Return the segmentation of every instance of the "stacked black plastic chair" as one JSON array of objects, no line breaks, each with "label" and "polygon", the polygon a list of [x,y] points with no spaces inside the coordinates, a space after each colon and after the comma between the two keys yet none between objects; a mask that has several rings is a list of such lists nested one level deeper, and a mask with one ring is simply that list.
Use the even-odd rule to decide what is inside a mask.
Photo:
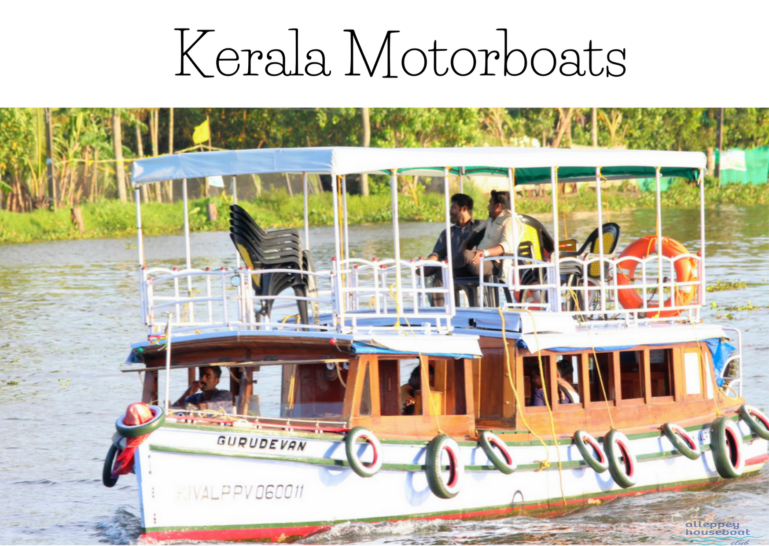
[{"label": "stacked black plastic chair", "polygon": [[[311,293],[317,293],[314,276],[302,275],[302,271],[315,271],[312,255],[307,251],[303,251],[299,232],[295,229],[264,231],[248,213],[240,206],[233,204],[230,208],[230,236],[244,261],[253,270],[262,270],[262,273],[252,275],[254,289],[257,296],[276,296],[290,287],[298,297],[306,297]],[[297,300],[299,322],[309,324],[308,301]],[[262,299],[259,311],[265,321],[269,319],[275,299]],[[295,270],[297,273],[281,272],[269,273],[271,269]],[[317,305],[312,307],[317,322]]]}]

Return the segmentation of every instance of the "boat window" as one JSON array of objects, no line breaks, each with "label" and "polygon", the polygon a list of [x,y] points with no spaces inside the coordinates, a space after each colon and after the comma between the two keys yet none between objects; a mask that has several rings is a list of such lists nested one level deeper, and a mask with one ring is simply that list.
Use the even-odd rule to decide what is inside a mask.
[{"label": "boat window", "polygon": [[686,348],[684,351],[684,366],[686,395],[702,395],[703,391],[702,386],[703,379],[702,372],[702,367],[699,353],[697,349]]},{"label": "boat window", "polygon": [[[590,383],[590,401],[604,401],[608,398],[610,401],[615,399],[613,376],[614,377],[612,362],[613,353],[596,353],[595,355],[591,354],[588,359]],[[596,365],[595,356],[597,356],[598,361]]]},{"label": "boat window", "polygon": [[[523,357],[524,386],[525,406],[545,406],[544,391],[549,388],[550,382],[550,368],[547,357],[542,357],[542,368],[545,376],[540,375],[539,359],[537,356]],[[553,403],[549,396],[551,391],[547,390],[548,396],[548,402]]]},{"label": "boat window", "polygon": [[558,356],[556,367],[558,375],[558,381],[559,403],[563,404],[574,403],[578,403],[583,399],[582,387],[579,381],[580,355],[571,355],[565,354]]},{"label": "boat window", "polygon": [[643,351],[621,351],[619,354],[621,393],[621,400],[638,399],[644,397],[643,358]]},{"label": "boat window", "polygon": [[649,351],[650,365],[650,373],[652,397],[672,396],[674,391],[673,388],[673,367],[672,350],[668,349],[657,349]]},{"label": "boat window", "polygon": [[342,364],[331,364],[319,363],[281,366],[262,366],[260,371],[254,374],[255,381],[252,398],[258,396],[260,403],[260,416],[266,417],[307,418],[341,418],[347,378],[347,372]]},{"label": "boat window", "polygon": [[379,361],[380,415],[421,415],[428,414],[424,405],[431,402],[434,412],[440,415],[464,415],[466,411],[466,404],[464,362],[460,360],[429,359],[430,377],[430,398],[426,401],[424,394],[426,390],[421,388],[416,389],[410,381],[412,377],[419,377],[418,386],[421,382],[419,363],[418,359],[404,359],[399,361],[393,360],[383,360]]}]

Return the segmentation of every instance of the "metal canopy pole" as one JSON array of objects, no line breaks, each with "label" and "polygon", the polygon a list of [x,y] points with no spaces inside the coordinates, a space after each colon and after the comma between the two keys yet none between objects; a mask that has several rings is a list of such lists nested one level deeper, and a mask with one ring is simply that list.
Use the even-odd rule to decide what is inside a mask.
[{"label": "metal canopy pole", "polygon": [[558,216],[557,193],[557,167],[551,167],[551,191],[553,215],[554,234],[553,232],[554,242],[553,262],[554,268],[555,302],[551,306],[551,310],[557,312],[561,310],[560,279],[559,250],[559,233]]},{"label": "metal canopy pole", "polygon": [[310,250],[309,235],[308,205],[308,175],[305,171],[303,174],[303,188],[304,210],[304,221],[305,243],[305,250]]},{"label": "metal canopy pole", "polygon": [[[661,214],[661,191],[660,187],[661,179],[661,168],[657,167],[655,172],[656,190],[656,208],[657,216],[656,220],[657,242],[658,268],[658,308],[662,309],[664,296],[663,289],[663,277],[662,254]],[[675,300],[673,297],[671,304],[675,305]]]},{"label": "metal canopy pole", "polygon": [[[601,167],[596,167],[596,185],[598,220],[598,230],[600,278],[601,311],[605,311],[604,273],[604,263],[603,265],[604,251],[602,211],[601,178]],[[589,307],[587,290],[585,293],[584,304],[586,308]]]},{"label": "metal canopy pole", "polygon": [[[233,204],[237,204],[236,180],[236,176],[234,174],[231,178],[231,188],[233,200]],[[236,247],[236,267],[239,269],[241,266],[241,260],[239,252]]]},{"label": "metal canopy pole", "polygon": [[349,245],[348,222],[347,199],[346,177],[344,174],[341,178],[342,195],[343,217],[343,227],[344,249],[345,259],[350,260]]},{"label": "metal canopy pole", "polygon": [[[510,196],[511,216],[514,240],[513,241],[513,266],[514,284],[518,284],[518,243],[522,234],[516,232],[518,226],[516,208],[515,181],[515,169],[511,168],[508,168],[508,180]],[[509,278],[508,280],[508,287],[509,285]]]},{"label": "metal canopy pole", "polygon": [[[396,171],[392,169],[390,179],[392,207],[392,215],[394,246],[395,267],[396,279],[396,311],[399,316],[401,314],[402,306],[401,274],[399,230],[398,217],[398,199],[397,176]],[[450,231],[447,231],[447,238],[450,234]]]},{"label": "metal canopy pole", "polygon": [[464,167],[461,167],[459,173],[459,193],[464,193],[463,185],[464,179]]},{"label": "metal canopy pole", "polygon": [[140,189],[137,185],[135,192],[136,209],[137,225],[137,240],[139,255],[139,265],[144,267],[145,263],[143,241],[142,225],[141,216],[141,208]]},{"label": "metal canopy pole", "polygon": [[336,175],[332,171],[331,175],[332,191],[332,199],[334,219],[334,232],[335,256],[337,260],[341,260],[341,252],[339,236],[340,235],[339,228],[339,224],[338,191],[338,184]]},{"label": "metal canopy pole", "polygon": [[[187,270],[191,270],[190,228],[189,230],[188,189],[187,178],[183,179],[183,180],[183,194],[184,216],[185,245],[186,247],[186,266]],[[192,277],[187,275],[188,295],[191,299],[193,294],[192,281]],[[188,318],[190,321],[194,321],[194,305],[190,302]],[[178,320],[182,320],[180,316]]]},{"label": "metal canopy pole", "polygon": [[450,243],[451,241],[450,204],[450,190],[449,167],[444,167],[444,184],[445,206],[445,222],[447,249],[447,258],[449,275],[448,276],[449,282],[447,287],[449,291],[449,295],[450,307],[449,311],[452,316],[454,312],[456,303],[453,281],[453,257]]},{"label": "metal canopy pole", "polygon": [[[700,305],[704,307],[706,296],[705,267],[705,195],[704,170],[700,169],[699,174],[700,196],[700,280],[699,278],[700,286]],[[740,382],[740,388],[742,385]]]}]

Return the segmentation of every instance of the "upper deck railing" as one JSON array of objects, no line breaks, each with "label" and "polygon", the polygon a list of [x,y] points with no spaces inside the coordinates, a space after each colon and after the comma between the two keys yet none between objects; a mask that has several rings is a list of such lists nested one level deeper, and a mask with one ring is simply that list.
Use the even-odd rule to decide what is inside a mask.
[{"label": "upper deck railing", "polygon": [[[142,317],[150,335],[162,334],[172,312],[173,331],[179,334],[215,330],[249,329],[354,332],[373,329],[380,330],[401,326],[444,333],[452,329],[451,320],[456,314],[453,281],[446,262],[378,260],[359,259],[332,260],[332,270],[311,272],[288,269],[251,270],[247,269],[195,269],[141,268]],[[628,322],[700,319],[703,284],[701,280],[702,258],[694,254],[642,258],[589,255],[563,258],[557,263],[510,256],[500,257],[510,266],[505,276],[491,280],[478,279],[480,308],[500,307],[571,315],[579,322],[617,320]],[[289,290],[277,295],[259,295],[252,289],[259,275],[286,273],[299,275],[311,288],[304,297]],[[299,302],[306,302],[309,320],[304,325],[297,314]],[[677,271],[683,261],[691,275],[683,280],[678,278]],[[441,278],[443,286],[428,286],[427,278],[431,275]],[[271,299],[271,313],[263,312]],[[490,291],[495,291],[495,302],[489,299]]]},{"label": "upper deck railing", "polygon": [[[402,319],[410,329],[435,329],[439,332],[449,332],[455,312],[450,290],[451,282],[446,263],[419,261],[400,261],[397,268],[394,260],[370,261],[351,259],[340,262],[332,261],[332,270],[315,272],[281,269],[252,270],[247,268],[195,269],[141,268],[141,314],[150,336],[163,334],[170,319],[175,334],[199,333],[205,330],[230,330],[245,329],[356,332],[361,318],[385,319],[379,324],[365,326],[376,330],[398,328],[390,324]],[[289,291],[274,295],[261,295],[253,291],[257,276],[279,273],[293,274],[303,279],[310,288],[305,297]],[[434,267],[440,271],[444,287],[427,287],[425,281],[425,267]],[[305,301],[308,309],[308,323],[299,322],[298,305]],[[427,296],[441,294],[446,302],[440,307],[431,307]],[[266,312],[267,302],[271,303],[270,312]]]},{"label": "upper deck railing", "polygon": [[[680,318],[700,320],[704,288],[701,256],[688,253],[673,257],[655,256],[644,258],[587,254],[583,257],[563,257],[556,263],[511,256],[502,256],[502,261],[510,264],[507,275],[495,282],[479,277],[480,295],[480,307],[490,307],[485,295],[487,288],[504,292],[499,304],[505,307],[569,314],[579,321],[605,320],[622,320],[627,322],[675,320]],[[679,279],[679,271],[689,272],[685,278]],[[495,258],[483,258],[489,262]]]}]

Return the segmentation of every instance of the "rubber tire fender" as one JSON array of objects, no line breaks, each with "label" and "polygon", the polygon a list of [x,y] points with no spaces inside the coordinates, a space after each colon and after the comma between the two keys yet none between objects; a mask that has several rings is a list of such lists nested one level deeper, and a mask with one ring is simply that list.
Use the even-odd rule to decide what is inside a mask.
[{"label": "rubber tire fender", "polygon": [[118,433],[125,438],[134,438],[152,433],[164,423],[165,419],[165,414],[162,408],[158,406],[150,405],[149,408],[154,414],[153,418],[149,421],[140,425],[132,426],[122,424],[126,415],[126,414],[121,415],[116,422],[116,428]]},{"label": "rubber tire fender", "polygon": [[[447,499],[455,497],[461,489],[464,473],[464,467],[460,458],[461,454],[458,443],[451,436],[440,434],[430,441],[427,447],[426,456],[426,476],[431,490],[438,498]],[[445,484],[441,473],[441,456],[445,449],[449,455],[449,481]]]},{"label": "rubber tire fender", "polygon": [[666,423],[663,427],[664,433],[668,440],[673,444],[674,448],[691,460],[695,460],[699,459],[702,453],[700,447],[694,439],[688,433],[684,428],[676,424],[670,423]]},{"label": "rubber tire fender", "polygon": [[[626,489],[632,487],[637,483],[636,472],[638,465],[637,459],[630,449],[630,443],[626,435],[618,430],[614,429],[608,433],[604,439],[604,444],[609,464],[609,470],[612,477],[617,484]],[[625,461],[620,461],[621,456]]]},{"label": "rubber tire fender", "polygon": [[740,407],[739,412],[742,419],[746,422],[753,433],[765,440],[769,440],[769,418],[762,412],[758,409],[748,404],[745,404]]},{"label": "rubber tire fender", "polygon": [[507,475],[511,474],[516,470],[517,466],[512,457],[506,444],[499,437],[487,430],[483,430],[480,434],[479,439],[479,444],[488,458],[499,471]]},{"label": "rubber tire fender", "polygon": [[727,479],[736,478],[742,475],[744,467],[745,461],[742,448],[743,446],[742,435],[736,423],[726,417],[722,416],[713,421],[710,431],[711,437],[711,450],[713,454],[713,461],[720,476]]},{"label": "rubber tire fender", "polygon": [[114,466],[115,460],[121,451],[117,445],[113,443],[110,447],[104,462],[102,478],[103,483],[106,487],[110,488],[117,484],[118,480],[118,477],[112,478],[112,470]]},{"label": "rubber tire fender", "polygon": [[[574,441],[585,462],[595,471],[600,474],[609,469],[608,459],[595,438],[588,433],[582,430],[577,430],[574,436]],[[595,456],[596,452],[601,457],[601,461]]]},{"label": "rubber tire fender", "polygon": [[[355,427],[348,432],[345,438],[345,449],[348,462],[353,471],[360,476],[365,478],[374,476],[381,468],[383,461],[381,444],[377,437],[370,431],[363,427]],[[358,439],[364,438],[371,446],[374,452],[373,463],[367,464],[360,460],[356,449],[359,445]]]}]

